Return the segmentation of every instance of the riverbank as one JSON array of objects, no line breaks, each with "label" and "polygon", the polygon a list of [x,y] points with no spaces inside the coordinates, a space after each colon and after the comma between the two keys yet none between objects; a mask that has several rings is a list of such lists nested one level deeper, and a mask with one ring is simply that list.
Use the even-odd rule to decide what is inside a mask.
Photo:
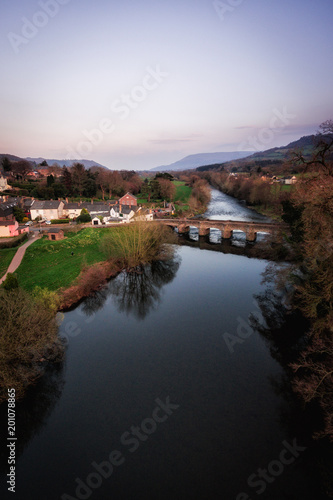
[{"label": "riverbank", "polygon": [[106,281],[119,273],[123,269],[134,268],[139,265],[159,257],[164,244],[171,241],[172,235],[164,225],[140,222],[136,224],[125,225],[121,227],[95,228],[91,227],[67,232],[64,239],[56,241],[51,241],[45,238],[40,239],[27,249],[23,261],[16,271],[19,286],[31,294],[38,287],[57,294],[60,302],[60,309],[66,309],[102,286]]}]

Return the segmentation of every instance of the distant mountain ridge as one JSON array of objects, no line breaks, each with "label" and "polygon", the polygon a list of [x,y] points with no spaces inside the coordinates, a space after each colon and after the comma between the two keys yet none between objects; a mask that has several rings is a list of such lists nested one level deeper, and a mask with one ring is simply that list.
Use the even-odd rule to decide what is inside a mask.
[{"label": "distant mountain ridge", "polygon": [[250,155],[253,152],[249,151],[239,151],[235,152],[225,152],[205,153],[193,154],[185,157],[178,161],[168,165],[164,165],[150,169],[150,171],[176,171],[194,169],[200,166],[210,163],[225,163],[225,162],[243,158]]},{"label": "distant mountain ridge", "polygon": [[[291,157],[291,152],[295,150],[301,150],[305,158],[309,158],[313,153],[315,151],[317,135],[310,135],[308,136],[304,136],[299,139],[292,142],[285,146],[275,147],[267,150],[255,152],[252,151],[250,155],[243,158],[237,159],[232,162],[232,165],[228,161],[222,166],[227,168],[232,166],[233,168],[241,169],[247,165],[252,166],[256,164],[261,166],[277,164],[281,164]],[[207,164],[199,166],[196,170],[200,171],[215,170],[221,170],[221,165],[217,164]]]},{"label": "distant mountain ridge", "polygon": [[107,169],[109,169],[108,168],[92,160],[81,159],[77,160],[63,160],[51,159],[40,157],[36,158],[26,157],[26,160],[36,164],[37,165],[45,161],[48,163],[48,166],[51,166],[55,164],[59,165],[61,167],[65,166],[68,167],[72,166],[75,163],[79,163],[83,164],[86,169],[88,169],[95,166],[100,167]]},{"label": "distant mountain ridge", "polygon": [[9,158],[7,159],[13,162],[19,161],[23,159],[25,159],[11,154],[4,153],[0,153],[0,161],[5,157]]}]

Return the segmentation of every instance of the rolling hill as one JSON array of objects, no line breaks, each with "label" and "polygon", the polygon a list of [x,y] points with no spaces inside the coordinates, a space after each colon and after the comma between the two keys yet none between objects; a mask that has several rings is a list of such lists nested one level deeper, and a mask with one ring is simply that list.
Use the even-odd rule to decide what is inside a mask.
[{"label": "rolling hill", "polygon": [[305,158],[308,158],[314,153],[317,136],[315,135],[308,136],[304,136],[297,140],[292,142],[285,146],[272,148],[264,151],[256,152],[244,158],[237,159],[231,162],[225,162],[223,166],[219,163],[202,165],[196,169],[197,171],[218,170],[225,168],[235,168],[240,170],[246,167],[248,168],[262,166],[262,167],[276,165],[276,166],[281,165],[287,160],[291,158],[291,153],[296,150],[301,150]]},{"label": "rolling hill", "polygon": [[178,171],[185,170],[194,169],[202,165],[213,163],[222,163],[233,160],[245,157],[252,153],[250,151],[242,151],[238,152],[226,152],[204,153],[195,154],[187,156],[178,161],[168,165],[164,165],[150,169],[150,171]]},{"label": "rolling hill", "polygon": [[50,159],[41,157],[35,158],[27,157],[25,159],[37,165],[41,163],[45,160],[48,164],[50,166],[56,164],[62,167],[63,166],[69,167],[73,165],[73,164],[77,162],[83,164],[86,169],[88,169],[95,166],[100,167],[107,169],[109,169],[108,168],[92,160],[81,159],[79,160],[64,160]]}]

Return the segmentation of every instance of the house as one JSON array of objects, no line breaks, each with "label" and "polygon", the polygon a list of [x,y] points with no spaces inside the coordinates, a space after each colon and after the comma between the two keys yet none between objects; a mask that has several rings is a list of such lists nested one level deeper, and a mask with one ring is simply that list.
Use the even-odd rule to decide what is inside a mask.
[{"label": "house", "polygon": [[25,215],[29,218],[31,218],[31,207],[34,202],[34,199],[32,198],[26,198],[24,199],[23,200],[23,204],[22,202],[23,209],[25,213]]},{"label": "house", "polygon": [[48,230],[47,235],[48,239],[54,241],[59,240],[64,238],[64,233],[62,229],[56,228],[52,228]]},{"label": "house", "polygon": [[80,215],[83,208],[87,210],[90,215],[92,219],[100,216],[107,219],[110,218],[111,205],[113,205],[117,202],[102,202],[92,203],[94,202],[87,203],[89,202],[70,203],[66,202],[64,206],[63,211],[64,215],[69,218],[75,218]]},{"label": "house", "polygon": [[108,204],[104,203],[82,203],[81,205],[81,209],[83,208],[87,209],[87,210],[92,218],[96,216],[110,217],[110,207]]},{"label": "house", "polygon": [[0,175],[0,191],[5,191],[3,190],[9,189],[12,187],[8,185],[7,180],[6,178]]},{"label": "house", "polygon": [[64,205],[63,201],[39,201],[35,200],[30,209],[31,215],[31,219],[34,220],[38,217],[41,217],[41,219],[47,219],[49,220],[54,219],[58,219],[63,217],[63,209]]},{"label": "house", "polygon": [[118,203],[121,208],[124,205],[132,207],[133,206],[137,206],[137,199],[135,196],[128,192],[122,197],[118,200]]},{"label": "house", "polygon": [[71,219],[78,217],[81,213],[82,208],[83,208],[80,203],[69,203],[67,201],[63,208],[63,215]]},{"label": "house", "polygon": [[136,213],[140,208],[134,205],[133,206],[125,205],[116,205],[112,207],[111,206],[110,217],[114,219],[121,219],[124,221],[128,221],[133,218]]},{"label": "house", "polygon": [[112,205],[110,212],[111,219],[112,218],[118,219],[120,216],[120,214],[119,205],[118,204],[113,206]]},{"label": "house", "polygon": [[0,221],[6,220],[10,220],[14,218],[13,214],[13,210],[15,206],[18,206],[18,201],[14,199],[14,201],[7,201],[0,204]]},{"label": "house", "polygon": [[143,209],[136,211],[135,220],[138,221],[153,221],[154,217],[153,210],[151,209]]},{"label": "house", "polygon": [[27,232],[28,234],[29,230],[29,227],[25,226],[19,226],[18,222],[14,219],[10,220],[8,220],[0,221],[0,237],[10,237],[17,236],[21,234]]},{"label": "house", "polygon": [[133,218],[138,210],[138,208],[137,206],[133,206],[123,205],[120,208],[120,217],[122,217],[124,221],[128,222],[129,221]]},{"label": "house", "polygon": [[297,181],[297,177],[295,176],[289,176],[281,179],[280,180],[281,183],[287,185],[292,185],[296,183]]},{"label": "house", "polygon": [[37,177],[38,179],[38,172],[36,171],[31,171],[27,173],[27,177],[36,179]]}]

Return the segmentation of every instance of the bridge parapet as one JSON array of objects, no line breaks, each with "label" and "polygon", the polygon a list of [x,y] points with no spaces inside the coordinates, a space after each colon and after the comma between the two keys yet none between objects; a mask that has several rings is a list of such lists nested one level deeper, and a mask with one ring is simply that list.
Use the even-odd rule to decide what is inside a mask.
[{"label": "bridge parapet", "polygon": [[198,220],[194,219],[158,219],[157,221],[174,228],[178,228],[178,232],[181,234],[189,232],[190,226],[197,228],[200,236],[204,236],[208,235],[211,229],[216,229],[220,230],[222,234],[222,238],[227,239],[231,238],[234,230],[238,230],[243,231],[246,235],[246,240],[250,242],[256,241],[257,233],[262,232],[273,234],[277,233],[280,229],[289,230],[289,225],[282,223],[270,223],[250,221],[238,221],[214,220],[202,219]]}]

